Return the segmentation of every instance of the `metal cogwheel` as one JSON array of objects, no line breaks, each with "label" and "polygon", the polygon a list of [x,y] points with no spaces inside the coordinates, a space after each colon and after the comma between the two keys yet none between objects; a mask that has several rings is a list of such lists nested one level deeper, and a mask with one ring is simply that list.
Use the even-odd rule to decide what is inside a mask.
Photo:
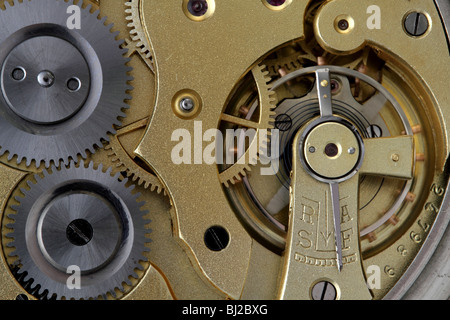
[{"label": "metal cogwheel", "polygon": [[129,21],[128,27],[131,28],[130,33],[132,40],[136,42],[136,46],[139,50],[141,55],[145,58],[146,62],[150,69],[154,72],[153,59],[153,54],[151,46],[146,36],[144,31],[140,14],[139,6],[140,2],[139,0],[132,0],[124,4],[128,7],[125,11],[127,15],[126,20]]},{"label": "metal cogwheel", "polygon": [[[159,195],[164,189],[163,185],[154,173],[143,163],[141,159],[136,158],[133,153],[133,147],[136,143],[136,139],[130,140],[125,137],[126,143],[122,141],[123,136],[135,135],[138,131],[146,129],[149,115],[146,114],[143,118],[135,117],[139,111],[132,115],[118,127],[115,133],[109,135],[108,144],[106,144],[105,149],[111,161],[116,169],[122,171],[123,174],[138,185],[150,190],[151,191],[156,191]],[[139,8],[139,1],[133,0],[125,3],[126,8],[125,13],[127,22],[125,28],[130,34],[131,39],[125,40],[128,47],[132,48],[128,54],[130,57],[130,52],[134,52],[138,53],[153,75],[155,74],[153,63],[153,56],[151,48],[142,26]],[[137,75],[137,79],[133,79],[139,81],[141,75]]]},{"label": "metal cogwheel", "polygon": [[316,57],[310,53],[302,52],[297,48],[292,46],[284,49],[280,52],[273,53],[272,56],[268,57],[264,62],[268,69],[270,77],[278,77],[299,69],[304,65],[306,60],[312,64],[316,62]]},{"label": "metal cogwheel", "polygon": [[[258,143],[258,134],[259,130],[264,129],[268,130],[268,136],[266,137],[267,141],[259,141],[260,145],[259,147],[265,147],[268,142],[268,137],[270,134],[270,129],[274,129],[274,118],[275,112],[273,111],[276,106],[275,103],[276,101],[275,94],[272,90],[271,92],[269,83],[271,79],[265,65],[254,67],[251,72],[257,88],[258,98],[249,109],[244,118],[240,118],[223,113],[221,119],[222,122],[230,123],[247,128],[251,128],[256,130],[256,134],[245,151],[240,157],[245,160],[242,164],[239,160],[221,172],[220,171],[219,178],[221,183],[228,187],[230,185],[242,180],[242,177],[246,176],[246,172],[251,171],[250,164],[258,162],[254,159],[250,159],[250,150],[252,150],[252,145]],[[256,122],[249,121],[258,106],[259,110],[259,116]]]},{"label": "metal cogwheel", "polygon": [[117,136],[111,137],[109,144],[105,148],[109,153],[111,160],[115,165],[115,167],[123,172],[127,177],[138,185],[142,185],[145,189],[149,189],[151,191],[156,191],[159,195],[164,189],[164,194],[167,194],[163,186],[158,177],[136,163],[128,154],[123,148]]},{"label": "metal cogwheel", "polygon": [[[52,174],[44,170],[43,177],[35,176],[36,181],[27,181],[28,188],[20,189],[24,196],[15,196],[20,205],[10,206],[16,213],[9,216],[14,222],[7,226],[14,231],[6,236],[14,239],[8,246],[16,249],[9,255],[17,258],[14,265],[20,267],[18,274],[22,282],[32,282],[31,289],[36,297],[47,293],[47,298],[68,299],[84,299],[105,297],[109,294],[116,298],[117,289],[124,293],[124,283],[132,287],[134,280],[138,279],[137,270],[145,270],[141,262],[147,261],[143,253],[149,250],[145,244],[150,241],[147,235],[151,230],[146,227],[150,221],[143,218],[149,212],[143,211],[143,203],[138,202],[139,194],[132,194],[133,187],[126,187],[127,179],[120,181],[120,174],[111,175],[111,168],[105,171],[101,165],[95,169],[92,162],[86,167],[83,162],[77,167],[72,161],[69,168],[56,169],[52,166]],[[80,288],[72,289],[67,285],[73,266],[78,267],[80,274]]]},{"label": "metal cogwheel", "polygon": [[[102,148],[102,140],[108,140],[108,133],[115,133],[114,125],[121,125],[120,117],[126,117],[122,110],[128,107],[124,100],[131,99],[127,92],[132,89],[128,82],[133,79],[127,74],[132,69],[126,65],[129,60],[124,57],[126,50],[119,48],[122,42],[116,39],[118,34],[111,32],[112,25],[105,26],[106,18],[99,19],[99,10],[91,14],[92,6],[88,4],[84,9],[81,1],[75,5],[72,0],[67,2],[62,0],[27,0],[22,2],[16,1],[12,7],[5,1],[6,9],[0,12],[0,18],[4,27],[0,31],[0,43],[2,47],[0,59],[3,66],[0,77],[1,84],[0,105],[0,155],[8,153],[8,162],[16,156],[18,164],[25,160],[28,167],[34,161],[38,168],[43,162],[47,168],[53,163],[58,166],[60,161],[67,165],[71,159],[75,159],[80,155],[85,159],[88,151],[94,154],[96,146]],[[79,7],[79,26],[69,27],[72,7]]]}]

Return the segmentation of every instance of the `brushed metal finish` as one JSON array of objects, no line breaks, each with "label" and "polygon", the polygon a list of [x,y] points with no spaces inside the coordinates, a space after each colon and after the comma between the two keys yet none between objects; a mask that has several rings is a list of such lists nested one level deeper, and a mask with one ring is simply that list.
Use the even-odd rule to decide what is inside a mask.
[{"label": "brushed metal finish", "polygon": [[[141,210],[143,204],[136,201],[140,194],[132,194],[133,187],[126,187],[127,179],[119,181],[119,174],[111,175],[111,168],[105,171],[101,166],[95,170],[92,162],[86,167],[83,162],[78,168],[72,161],[70,168],[58,170],[53,166],[52,173],[44,172],[44,178],[36,176],[36,183],[28,182],[30,190],[23,190],[24,198],[19,199],[19,205],[12,207],[17,212],[9,217],[15,221],[9,227],[14,231],[7,236],[15,240],[8,245],[16,249],[9,256],[18,256],[17,265],[21,265],[20,272],[25,274],[25,280],[33,279],[32,289],[40,285],[39,294],[48,289],[47,297],[57,294],[57,299],[84,299],[95,298],[109,294],[116,296],[115,289],[124,290],[123,282],[131,285],[129,277],[139,278],[134,269],[144,270],[139,261],[147,261],[143,254],[147,250],[145,243],[150,241],[145,235],[150,231],[144,227],[150,222],[142,217],[147,213]],[[86,244],[81,246],[71,243],[66,233],[68,226],[77,219],[83,219],[91,225],[93,230],[92,239]],[[69,277],[67,270],[72,265],[79,266],[81,273],[80,290],[70,290],[66,283]]]},{"label": "brushed metal finish", "polygon": [[[115,133],[113,125],[120,125],[119,117],[125,116],[121,109],[128,108],[124,101],[128,96],[126,91],[132,88],[126,83],[131,79],[127,74],[130,68],[126,66],[127,59],[123,57],[125,51],[119,47],[121,43],[110,30],[111,26],[104,26],[104,19],[98,19],[98,13],[89,13],[90,7],[81,9],[81,28],[70,30],[67,26],[67,10],[70,4],[63,1],[45,0],[16,2],[14,6],[0,12],[1,23],[9,28],[0,28],[0,54],[2,89],[0,96],[0,126],[3,128],[0,133],[0,154],[8,153],[9,161],[17,155],[17,164],[25,160],[27,167],[35,160],[38,167],[43,162],[47,168],[52,162],[58,164],[62,160],[65,164],[79,155],[86,159],[86,151],[95,152],[94,146],[102,147],[102,139],[108,141],[108,133]],[[53,71],[55,76],[54,85],[44,89],[33,79],[42,71]],[[26,79],[17,84],[11,80],[10,72],[17,65],[29,70]],[[76,92],[69,92],[66,87],[68,79],[75,77],[81,80],[81,89]]]}]

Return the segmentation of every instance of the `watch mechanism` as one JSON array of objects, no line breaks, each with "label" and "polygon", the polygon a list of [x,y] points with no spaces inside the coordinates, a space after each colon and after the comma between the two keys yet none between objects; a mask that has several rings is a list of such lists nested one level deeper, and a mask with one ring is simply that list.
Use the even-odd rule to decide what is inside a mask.
[{"label": "watch mechanism", "polygon": [[0,0],[0,203],[1,209],[0,300],[120,299],[143,300],[265,300],[448,299],[450,295],[449,270],[448,210],[450,97],[448,90],[450,63],[450,3],[446,0],[375,1],[327,0],[78,0]]}]

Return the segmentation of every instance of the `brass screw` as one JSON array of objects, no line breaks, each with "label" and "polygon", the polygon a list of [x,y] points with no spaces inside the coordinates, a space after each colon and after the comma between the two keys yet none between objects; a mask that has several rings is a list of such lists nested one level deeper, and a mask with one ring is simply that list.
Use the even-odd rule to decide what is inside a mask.
[{"label": "brass screw", "polygon": [[397,154],[393,154],[391,157],[392,161],[397,162],[400,160],[399,155]]},{"label": "brass screw", "polygon": [[323,87],[327,87],[328,85],[328,81],[326,80],[322,80],[321,83],[322,88]]}]

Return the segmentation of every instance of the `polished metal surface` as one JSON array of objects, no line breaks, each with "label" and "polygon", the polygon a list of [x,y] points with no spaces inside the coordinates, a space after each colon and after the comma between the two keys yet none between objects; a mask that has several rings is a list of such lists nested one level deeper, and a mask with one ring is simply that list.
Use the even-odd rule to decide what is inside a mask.
[{"label": "polished metal surface", "polygon": [[[34,160],[38,166],[42,163],[48,168],[52,162],[58,165],[60,161],[67,163],[78,156],[86,157],[86,151],[95,152],[94,146],[102,147],[102,140],[109,140],[107,133],[115,133],[113,126],[121,123],[118,118],[124,116],[122,109],[128,108],[124,101],[128,96],[126,92],[131,87],[126,83],[131,79],[126,73],[131,69],[125,65],[127,61],[123,56],[125,51],[119,48],[120,43],[104,24],[104,20],[98,19],[98,13],[90,13],[89,8],[81,8],[80,22],[83,27],[79,29],[67,29],[69,3],[63,1],[41,0],[18,2],[0,13],[2,24],[9,27],[0,29],[0,55],[2,88],[0,98],[0,125],[3,129],[0,133],[0,154],[8,153],[8,160],[15,158],[16,163],[25,162],[28,167]],[[16,69],[25,71],[25,77],[18,82],[12,74]]]},{"label": "polished metal surface", "polygon": [[445,31],[449,48],[449,52],[450,50],[450,2],[449,2],[445,0],[436,0],[434,1],[439,11],[442,21],[443,27]]},{"label": "polished metal surface", "polygon": [[448,0],[373,1],[328,0],[200,0],[166,1],[155,0],[0,0],[0,299],[23,300],[72,299],[243,300],[288,299],[322,300],[363,299],[449,299],[449,126],[448,79],[450,43],[450,4]]},{"label": "polished metal surface", "polygon": [[[46,290],[49,298],[56,294],[57,299],[83,299],[96,298],[107,294],[116,295],[115,290],[124,290],[124,283],[131,285],[129,277],[139,278],[134,269],[143,269],[139,261],[147,261],[143,253],[148,250],[144,244],[150,240],[145,236],[149,232],[144,226],[150,222],[142,217],[147,213],[141,210],[142,204],[137,201],[139,194],[132,194],[132,187],[126,187],[127,180],[119,181],[119,174],[111,175],[111,169],[105,171],[102,167],[95,169],[92,162],[86,167],[83,162],[78,168],[72,163],[71,168],[58,170],[53,166],[52,173],[44,172],[44,178],[36,176],[36,183],[29,182],[30,190],[24,190],[24,197],[19,199],[19,204],[12,209],[17,212],[9,217],[15,221],[10,226],[14,231],[7,236],[15,240],[9,245],[15,249],[10,255],[18,257],[16,264],[21,266],[20,272],[25,274],[25,279],[32,279],[32,288],[38,287],[40,294]],[[68,271],[71,266],[79,267],[81,273],[80,283],[82,288],[71,291],[67,284],[70,275]]]},{"label": "polished metal surface", "polygon": [[[64,121],[74,116],[83,105],[89,93],[90,87],[90,77],[88,65],[79,50],[69,42],[56,37],[41,36],[32,38],[16,46],[8,55],[3,65],[3,92],[9,108],[22,118],[27,121],[43,125],[49,125]],[[71,91],[67,86],[67,82],[74,77],[80,79],[81,85],[77,92]],[[26,73],[25,79],[18,81],[11,76],[16,68],[23,68]]]}]

